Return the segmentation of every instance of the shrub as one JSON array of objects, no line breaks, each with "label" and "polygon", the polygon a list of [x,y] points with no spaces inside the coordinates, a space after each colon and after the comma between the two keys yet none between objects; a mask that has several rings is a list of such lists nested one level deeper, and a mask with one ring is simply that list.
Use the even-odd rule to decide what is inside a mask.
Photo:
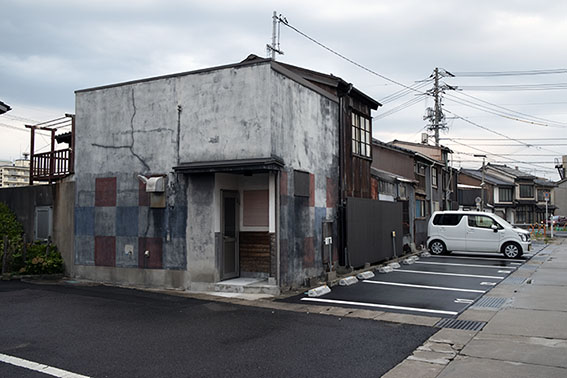
[{"label": "shrub", "polygon": [[22,263],[16,271],[15,263],[13,266],[13,270],[21,274],[28,274],[32,275],[37,274],[58,274],[64,272],[64,266],[62,257],[55,245],[47,245],[43,243],[36,242],[28,245],[27,252],[26,261],[23,263],[23,255],[21,259]]},{"label": "shrub", "polygon": [[1,241],[0,254],[4,253],[3,252],[3,244],[4,236],[7,236],[9,245],[14,252],[20,251],[22,247],[23,243],[22,238],[23,231],[23,227],[21,223],[17,220],[16,216],[6,204],[0,202],[0,243]]}]

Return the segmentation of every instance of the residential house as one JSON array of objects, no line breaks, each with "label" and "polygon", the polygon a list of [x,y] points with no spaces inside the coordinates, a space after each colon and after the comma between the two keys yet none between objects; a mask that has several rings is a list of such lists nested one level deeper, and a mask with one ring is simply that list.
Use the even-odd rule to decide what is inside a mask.
[{"label": "residential house", "polygon": [[[495,184],[492,188],[494,212],[507,220],[508,222],[518,224],[531,224],[544,221],[546,212],[546,197],[548,198],[547,205],[548,215],[552,215],[555,210],[553,190],[556,184],[548,180],[523,172],[516,167],[514,168],[503,165],[488,163],[485,167],[485,181],[489,180]],[[482,173],[480,168],[476,174],[477,182]],[[470,170],[468,176],[474,175]],[[462,180],[461,184],[466,184]]]},{"label": "residential house", "polygon": [[347,218],[357,218],[353,206],[371,201],[371,112],[380,104],[341,78],[253,56],[240,63],[76,91],[75,234],[74,275],[101,281],[196,290],[222,289],[222,283],[235,277],[262,280],[269,289],[301,285],[338,265],[352,265],[353,237],[347,241],[348,231]]}]

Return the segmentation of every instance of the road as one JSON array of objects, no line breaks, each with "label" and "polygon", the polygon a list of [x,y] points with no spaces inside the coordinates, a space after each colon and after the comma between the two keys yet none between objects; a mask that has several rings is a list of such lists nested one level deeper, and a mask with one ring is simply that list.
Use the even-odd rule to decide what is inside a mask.
[{"label": "road", "polygon": [[[16,281],[2,281],[0,287],[0,356],[16,357],[85,376],[102,377],[314,377],[351,376],[380,376],[405,358],[435,332],[436,328],[386,322],[275,310],[207,301],[104,286],[77,286],[28,284]],[[0,361],[0,377],[43,377],[47,375]]]}]

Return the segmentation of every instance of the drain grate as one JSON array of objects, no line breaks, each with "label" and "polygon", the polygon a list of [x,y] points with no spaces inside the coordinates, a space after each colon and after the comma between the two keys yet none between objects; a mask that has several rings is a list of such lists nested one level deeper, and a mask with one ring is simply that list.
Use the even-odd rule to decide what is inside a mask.
[{"label": "drain grate", "polygon": [[438,321],[435,325],[435,327],[444,328],[449,328],[453,329],[466,330],[479,331],[483,328],[486,323],[481,321],[463,320],[457,319],[445,318]]},{"label": "drain grate", "polygon": [[501,282],[504,284],[518,284],[520,285],[524,283],[526,279],[525,277],[510,277],[510,276],[503,281]]},{"label": "drain grate", "polygon": [[484,297],[474,303],[473,307],[489,308],[498,309],[502,307],[509,299],[508,298],[496,297]]}]

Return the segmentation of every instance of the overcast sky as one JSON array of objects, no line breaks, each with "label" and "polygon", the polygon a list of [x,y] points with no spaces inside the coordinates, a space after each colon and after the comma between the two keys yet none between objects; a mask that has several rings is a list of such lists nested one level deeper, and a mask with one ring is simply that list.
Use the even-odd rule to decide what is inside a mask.
[{"label": "overcast sky", "polygon": [[[468,77],[460,75],[443,79],[446,84],[459,87],[460,91],[448,91],[444,102],[449,130],[442,133],[442,143],[454,149],[454,166],[479,167],[482,160],[471,155],[489,153],[487,161],[502,162],[551,179],[557,179],[553,161],[567,152],[567,43],[567,0],[438,1],[408,0],[384,1],[278,1],[70,0],[1,0],[0,99],[14,109],[0,117],[0,160],[12,160],[29,151],[29,135],[23,125],[61,117],[65,113],[74,113],[74,90],[238,62],[251,53],[264,57],[271,38],[273,10],[286,17],[290,25],[377,74],[410,87],[429,77],[437,66],[453,73],[530,71],[539,75],[488,76]],[[432,99],[419,94],[433,86],[429,83],[395,101],[385,101],[389,95],[404,88],[341,59],[282,24],[280,61],[339,76],[385,105],[374,113],[374,137],[386,142],[397,139],[419,142],[427,122],[422,119],[426,108],[433,105]],[[413,99],[416,104],[386,116],[382,116]],[[473,140],[456,138],[498,138],[502,140]],[[38,147],[43,147],[50,141],[46,138],[39,141]],[[543,74],[542,70],[555,70],[560,73]]]}]

